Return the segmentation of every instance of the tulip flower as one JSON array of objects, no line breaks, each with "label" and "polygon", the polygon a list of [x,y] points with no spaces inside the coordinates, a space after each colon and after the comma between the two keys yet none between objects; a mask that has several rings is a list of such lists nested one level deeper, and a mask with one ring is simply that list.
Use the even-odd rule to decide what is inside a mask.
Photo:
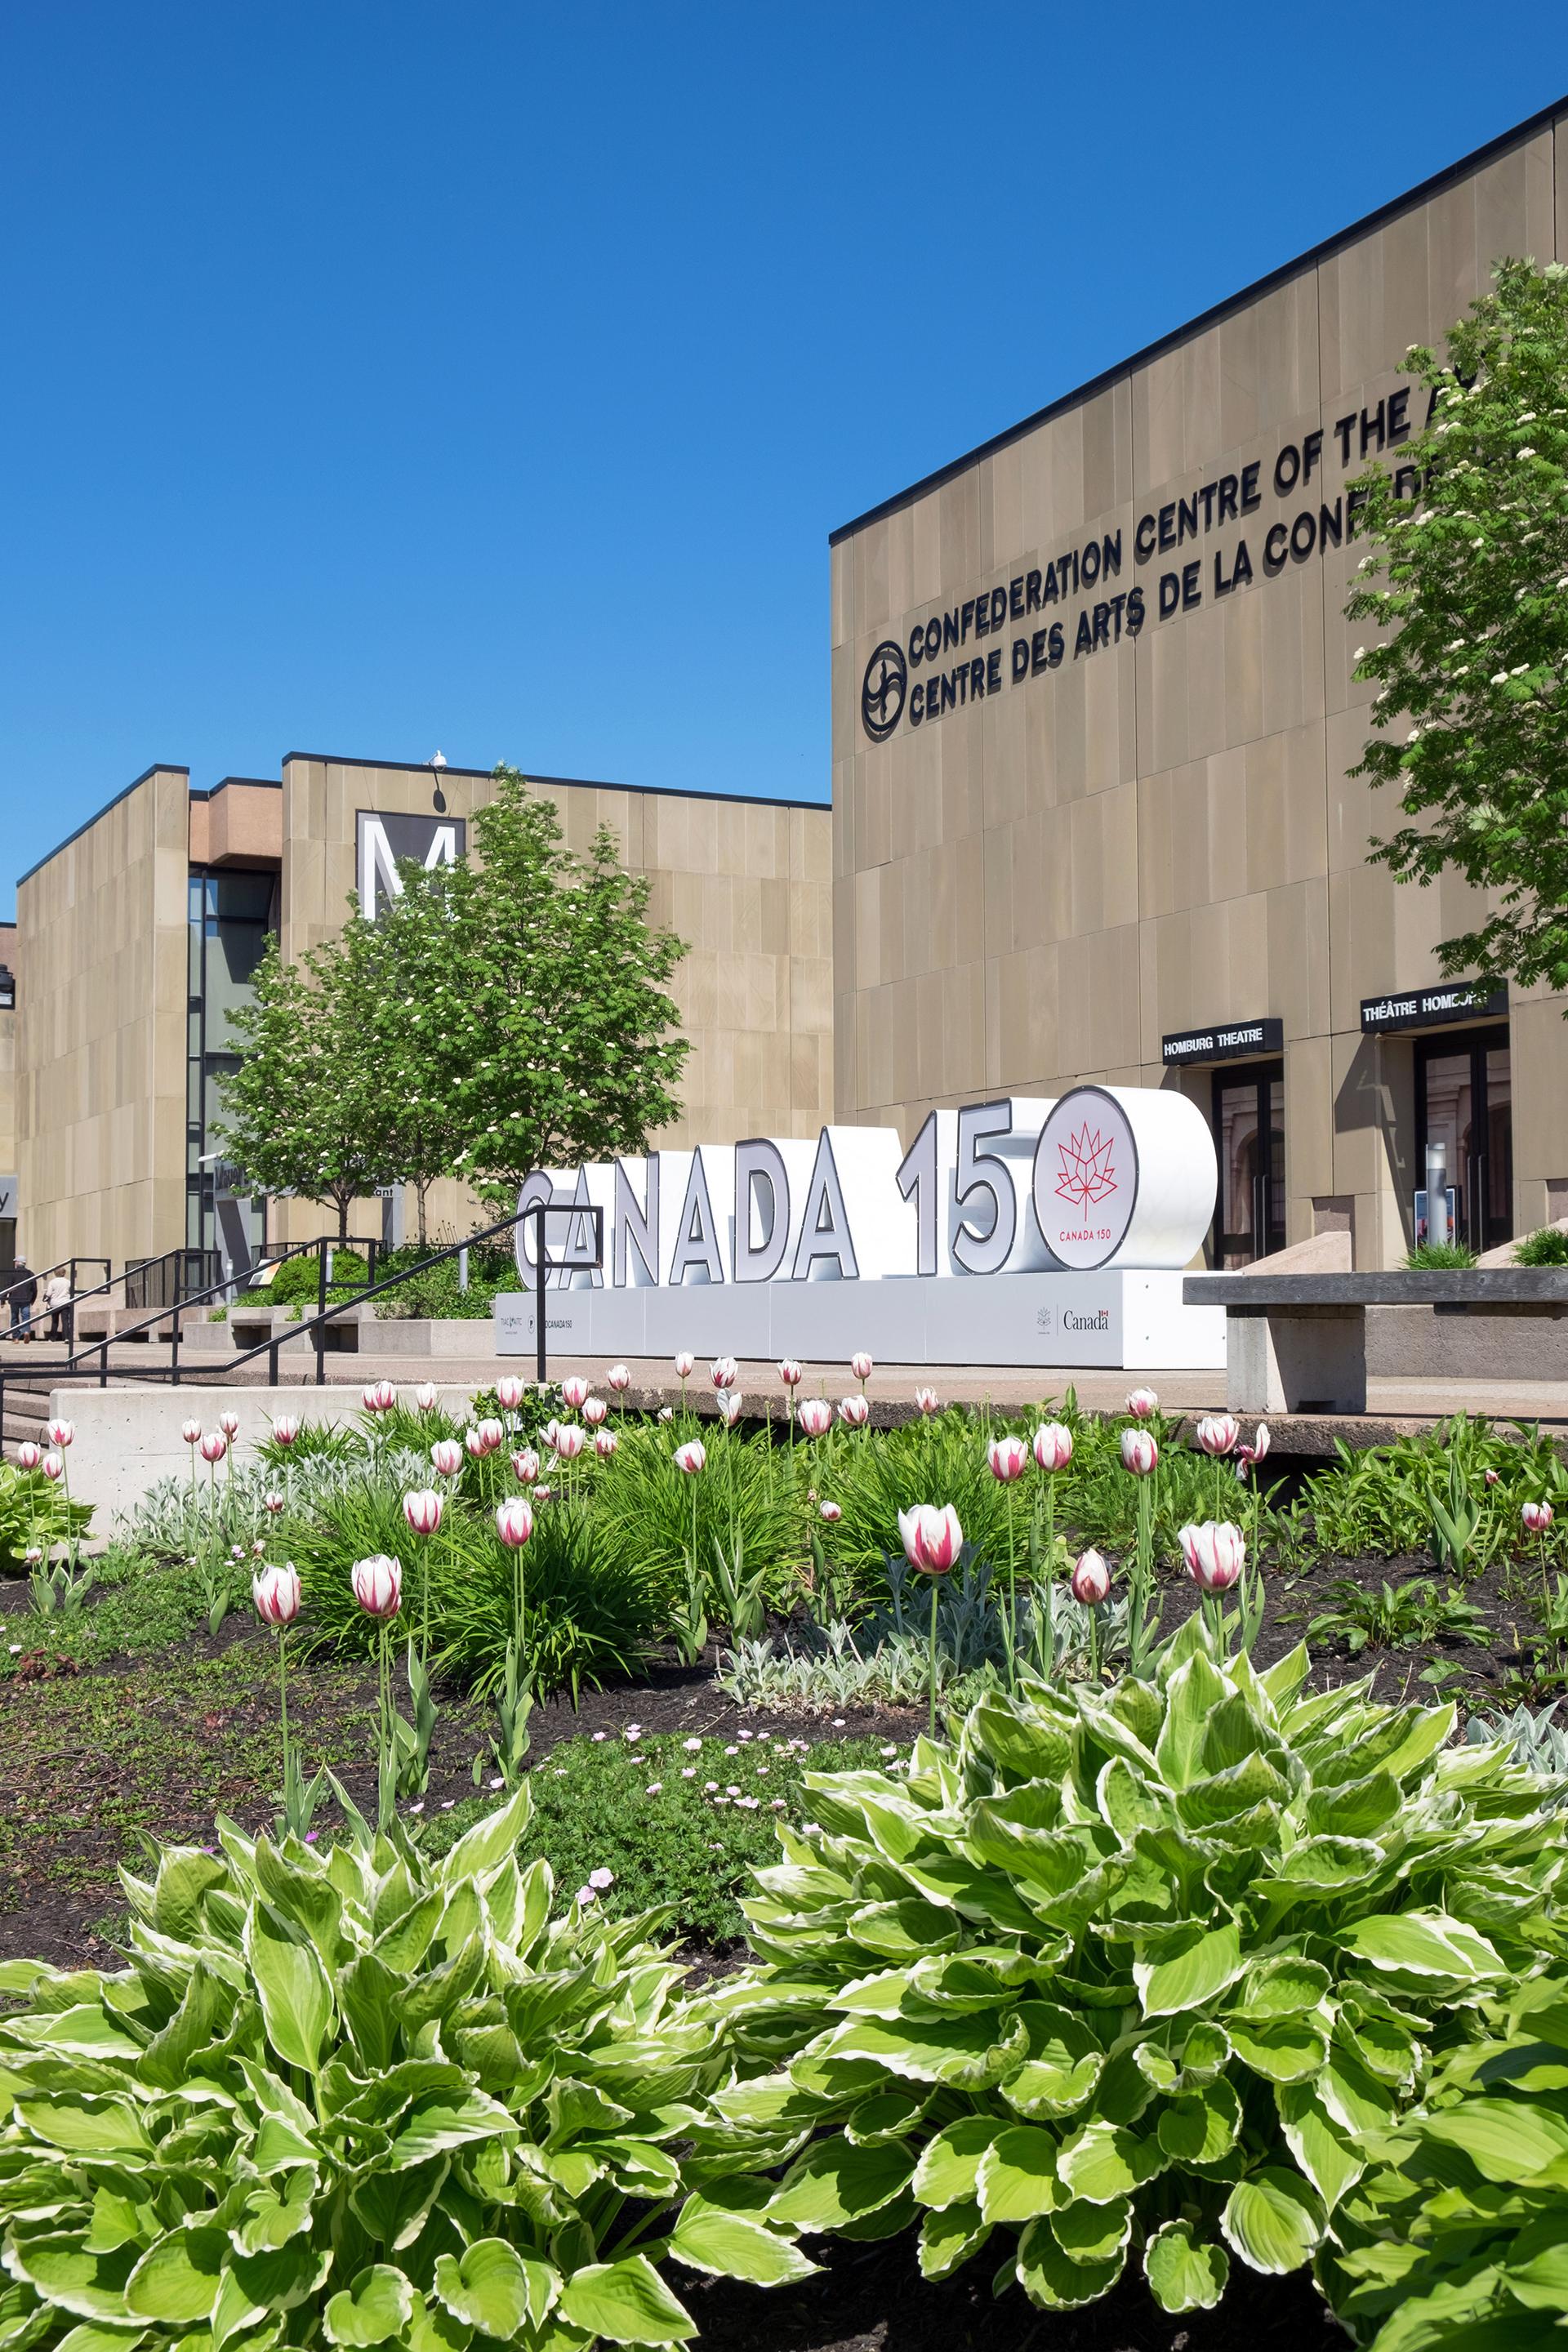
[{"label": "tulip flower", "polygon": [[1082,1554],[1076,1564],[1070,1579],[1070,1588],[1073,1597],[1082,1605],[1093,1607],[1103,1603],[1108,1597],[1110,1585],[1110,1575],[1106,1563],[1099,1552],[1091,1549]]},{"label": "tulip flower", "polygon": [[741,1415],[743,1406],[743,1398],[741,1392],[736,1391],[719,1393],[716,1399],[716,1407],[719,1416],[727,1426],[733,1426]]},{"label": "tulip flower", "polygon": [[917,1505],[897,1516],[904,1552],[910,1565],[923,1573],[938,1578],[949,1572],[958,1559],[963,1541],[962,1526],[952,1506]]},{"label": "tulip flower", "polygon": [[800,1362],[792,1359],[784,1359],[778,1361],[777,1370],[781,1381],[786,1389],[793,1391],[804,1379],[804,1368]]},{"label": "tulip flower", "polygon": [[628,1367],[623,1362],[617,1362],[609,1368],[605,1375],[605,1383],[616,1395],[622,1396],[630,1386],[631,1375]]},{"label": "tulip flower", "polygon": [[44,1454],[39,1465],[44,1476],[52,1483],[61,1479],[65,1472],[64,1456],[59,1453],[52,1450]]},{"label": "tulip flower", "polygon": [[438,1391],[435,1382],[426,1381],[418,1384],[414,1392],[416,1408],[422,1413],[427,1413],[436,1410],[438,1401]]},{"label": "tulip flower", "polygon": [[75,1432],[74,1423],[68,1420],[55,1419],[46,1424],[45,1434],[50,1447],[62,1452],[68,1449],[74,1441]]},{"label": "tulip flower", "polygon": [[585,1433],[580,1425],[574,1423],[564,1423],[558,1426],[552,1440],[552,1450],[561,1461],[573,1461],[582,1453],[585,1441]]},{"label": "tulip flower", "polygon": [[544,1444],[553,1449],[555,1436],[563,1424],[552,1415],[543,1425],[540,1433]]},{"label": "tulip flower", "polygon": [[842,1517],[842,1507],[836,1501],[826,1499],[819,1505],[819,1515],[823,1520],[831,1524],[839,1521]]},{"label": "tulip flower", "polygon": [[384,1380],[368,1385],[362,1391],[362,1402],[365,1412],[375,1414],[390,1412],[396,1405],[396,1390],[390,1381]]},{"label": "tulip flower", "polygon": [[401,1606],[402,1573],[401,1562],[395,1557],[377,1553],[355,1562],[351,1571],[351,1585],[356,1601],[366,1613],[378,1620],[386,1621],[396,1615]]},{"label": "tulip flower", "polygon": [[589,1393],[589,1383],[584,1377],[570,1374],[561,1383],[563,1401],[569,1410],[575,1412],[581,1409]]},{"label": "tulip flower", "polygon": [[[17,1452],[18,1465],[24,1470],[30,1472],[36,1470],[39,1465],[43,1457],[43,1449],[34,1441],[24,1441],[19,1446]],[[198,1438],[200,1433],[198,1423]]]},{"label": "tulip flower", "polygon": [[608,1459],[618,1449],[619,1438],[615,1432],[607,1428],[600,1428],[595,1433],[594,1445],[596,1455],[602,1459]]},{"label": "tulip flower", "polygon": [[1485,1484],[1489,1488],[1500,1483],[1500,1474],[1496,1468],[1488,1467],[1484,1473]]},{"label": "tulip flower", "polygon": [[1530,1533],[1543,1536],[1552,1525],[1554,1515],[1551,1503],[1542,1500],[1525,1502],[1521,1507],[1521,1517],[1524,1528]]},{"label": "tulip flower", "polygon": [[186,1419],[182,1424],[181,1434],[184,1443],[193,1447],[199,1444],[203,1426],[198,1419]]},{"label": "tulip flower", "polygon": [[534,1527],[533,1512],[527,1499],[520,1496],[504,1499],[495,1511],[495,1524],[499,1538],[510,1549],[520,1549],[531,1539]]},{"label": "tulip flower", "polygon": [[999,1483],[1009,1484],[1022,1477],[1029,1461],[1029,1451],[1023,1439],[1016,1436],[1005,1436],[991,1441],[987,1448],[987,1463],[993,1475]]},{"label": "tulip flower", "polygon": [[200,1453],[203,1459],[210,1465],[215,1465],[225,1457],[228,1450],[228,1437],[220,1429],[205,1433],[200,1442]]},{"label": "tulip flower", "polygon": [[487,1456],[499,1449],[504,1444],[506,1433],[501,1423],[495,1418],[484,1418],[477,1425],[477,1433],[480,1442],[481,1453]]},{"label": "tulip flower", "polygon": [[1138,1420],[1147,1420],[1158,1412],[1158,1399],[1156,1393],[1147,1387],[1138,1387],[1129,1394],[1125,1402],[1125,1411]]},{"label": "tulip flower", "polygon": [[511,1467],[521,1485],[531,1486],[537,1482],[540,1472],[540,1456],[532,1447],[523,1447],[511,1455]]},{"label": "tulip flower", "polygon": [[873,1374],[875,1367],[873,1357],[863,1351],[858,1351],[851,1358],[849,1367],[854,1377],[864,1386]]},{"label": "tulip flower", "polygon": [[582,1411],[583,1421],[591,1428],[597,1428],[606,1420],[609,1409],[605,1401],[595,1395],[589,1395],[583,1401]]},{"label": "tulip flower", "polygon": [[716,1391],[722,1391],[733,1388],[738,1376],[738,1365],[732,1357],[724,1356],[714,1360],[710,1366],[710,1378],[712,1385]]},{"label": "tulip flower", "polygon": [[401,1504],[405,1520],[412,1533],[427,1538],[433,1536],[441,1525],[445,1507],[441,1494],[427,1488],[405,1492]]},{"label": "tulip flower", "polygon": [[[272,1424],[272,1436],[276,1444],[286,1448],[291,1446],[296,1441],[300,1433],[300,1423],[298,1416],[290,1413],[278,1415]],[[192,1424],[187,1424],[187,1431]]]},{"label": "tulip flower", "polygon": [[868,1401],[862,1392],[845,1397],[839,1404],[840,1419],[848,1426],[855,1428],[862,1427],[868,1422],[869,1412]]},{"label": "tulip flower", "polygon": [[282,1512],[286,1507],[284,1496],[275,1490],[270,1490],[263,1496],[263,1506],[268,1514],[275,1517]]},{"label": "tulip flower", "polygon": [[1070,1430],[1059,1422],[1040,1424],[1033,1434],[1032,1450],[1035,1461],[1042,1473],[1054,1474],[1067,1467],[1072,1457],[1075,1444]]},{"label": "tulip flower", "polygon": [[1122,1431],[1120,1446],[1122,1467],[1131,1475],[1142,1478],[1152,1475],[1157,1466],[1159,1456],[1157,1443],[1150,1433],[1140,1428]]},{"label": "tulip flower", "polygon": [[1199,1449],[1215,1459],[1228,1455],[1236,1449],[1239,1436],[1239,1426],[1229,1413],[1202,1416],[1197,1424],[1196,1438]]},{"label": "tulip flower", "polygon": [[508,1374],[499,1379],[496,1383],[496,1393],[500,1406],[506,1411],[515,1411],[521,1403],[526,1391],[524,1382],[517,1376]]},{"label": "tulip flower", "polygon": [[1212,1595],[1230,1590],[1239,1580],[1245,1564],[1246,1544],[1240,1529],[1231,1523],[1208,1521],[1198,1525],[1187,1524],[1178,1531],[1178,1539],[1190,1576],[1204,1594]]},{"label": "tulip flower", "polygon": [[430,1448],[430,1459],[437,1473],[446,1478],[453,1478],[458,1475],[462,1467],[464,1448],[455,1439],[437,1440]]},{"label": "tulip flower", "polygon": [[803,1400],[798,1409],[798,1417],[802,1431],[809,1438],[817,1438],[825,1435],[831,1426],[834,1410],[826,1400],[819,1398]]},{"label": "tulip flower", "polygon": [[300,1581],[292,1562],[267,1567],[254,1576],[252,1581],[253,1599],[258,1616],[263,1622],[280,1627],[290,1624],[299,1614],[301,1600]]},{"label": "tulip flower", "polygon": [[677,1375],[683,1384],[692,1372],[694,1369],[695,1359],[691,1351],[683,1349],[676,1352],[673,1358],[673,1365]]},{"label": "tulip flower", "polygon": [[932,1418],[941,1412],[942,1407],[937,1392],[931,1387],[923,1386],[915,1389],[913,1401],[921,1415],[925,1418]]},{"label": "tulip flower", "polygon": [[673,1460],[679,1470],[689,1475],[694,1475],[704,1470],[707,1458],[705,1448],[700,1440],[692,1440],[675,1450]]},{"label": "tulip flower", "polygon": [[672,1423],[674,1416],[674,1410],[672,1406],[667,1404],[660,1407],[657,1418],[661,1423]]},{"label": "tulip flower", "polygon": [[239,1427],[239,1417],[231,1411],[226,1411],[219,1415],[219,1426],[231,1442],[237,1434]]}]

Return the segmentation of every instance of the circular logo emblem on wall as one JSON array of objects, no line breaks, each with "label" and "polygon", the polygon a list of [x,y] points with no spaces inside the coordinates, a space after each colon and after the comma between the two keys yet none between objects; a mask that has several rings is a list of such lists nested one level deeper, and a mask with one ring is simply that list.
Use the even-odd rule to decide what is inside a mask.
[{"label": "circular logo emblem on wall", "polygon": [[1139,1184],[1137,1151],[1131,1127],[1121,1103],[1097,1087],[1074,1089],[1057,1102],[1041,1129],[1034,1160],[1033,1192],[1037,1217],[1046,1244],[1066,1267],[1092,1270],[1110,1259],[1125,1236],[1137,1199]]},{"label": "circular logo emblem on wall", "polygon": [[875,648],[868,663],[861,689],[861,713],[866,732],[874,742],[886,740],[895,729],[903,710],[907,688],[907,667],[902,650],[895,642],[884,641]]}]

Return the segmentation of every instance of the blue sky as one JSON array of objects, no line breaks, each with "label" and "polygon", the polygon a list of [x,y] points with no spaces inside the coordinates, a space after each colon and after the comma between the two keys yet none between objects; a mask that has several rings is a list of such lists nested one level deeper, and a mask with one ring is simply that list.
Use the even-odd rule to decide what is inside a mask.
[{"label": "blue sky", "polygon": [[1473,6],[1318,15],[1224,6],[1077,8],[544,6],[271,0],[266,8],[21,0],[0,17],[0,278],[7,359],[0,373],[0,910],[16,876],[157,758],[188,763],[195,784],[278,771],[288,750],[493,764],[653,784],[826,798],[828,782],[826,532],[1568,91],[1562,5],[1515,5],[1503,39],[1479,37]]}]

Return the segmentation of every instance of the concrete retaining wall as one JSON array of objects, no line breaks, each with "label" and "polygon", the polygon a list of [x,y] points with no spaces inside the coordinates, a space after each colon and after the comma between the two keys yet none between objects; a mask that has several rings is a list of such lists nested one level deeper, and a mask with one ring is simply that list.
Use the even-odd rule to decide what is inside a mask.
[{"label": "concrete retaining wall", "polygon": [[1568,1315],[1511,1314],[1502,1311],[1447,1311],[1440,1306],[1369,1306],[1366,1311],[1366,1370],[1369,1377],[1510,1380],[1524,1382],[1568,1381]]}]

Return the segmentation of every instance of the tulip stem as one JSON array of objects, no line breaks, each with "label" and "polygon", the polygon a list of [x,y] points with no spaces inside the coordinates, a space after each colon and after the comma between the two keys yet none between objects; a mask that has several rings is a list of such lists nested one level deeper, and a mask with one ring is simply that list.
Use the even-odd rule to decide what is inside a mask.
[{"label": "tulip stem", "polygon": [[936,1731],[937,1644],[939,1581],[934,1576],[931,1580],[929,1648],[929,1737],[934,1741]]},{"label": "tulip stem", "polygon": [[279,1624],[279,1631],[280,1736],[285,1816],[286,1826],[291,1826],[288,1820],[291,1780],[289,1763],[289,1741],[287,1695],[287,1626]]},{"label": "tulip stem", "polygon": [[1016,1580],[1014,1496],[1013,1486],[1009,1484],[1006,1492],[1007,1526],[1009,1541],[1009,1624],[1008,1643],[1009,1685],[1016,1696],[1017,1686],[1016,1652],[1017,1648]]}]

